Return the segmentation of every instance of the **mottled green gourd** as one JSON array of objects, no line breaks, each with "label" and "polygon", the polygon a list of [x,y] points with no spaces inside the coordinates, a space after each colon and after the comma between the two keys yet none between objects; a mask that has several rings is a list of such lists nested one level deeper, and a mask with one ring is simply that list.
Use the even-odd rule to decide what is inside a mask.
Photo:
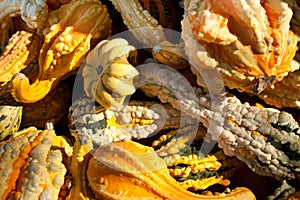
[{"label": "mottled green gourd", "polygon": [[22,106],[17,106],[1,105],[0,108],[0,141],[4,140],[4,139],[18,131],[19,128],[21,123],[22,113]]}]

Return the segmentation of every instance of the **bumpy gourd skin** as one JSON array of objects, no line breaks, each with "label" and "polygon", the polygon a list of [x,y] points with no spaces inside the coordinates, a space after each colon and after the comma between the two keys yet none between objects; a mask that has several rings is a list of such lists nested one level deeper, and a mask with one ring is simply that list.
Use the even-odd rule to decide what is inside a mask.
[{"label": "bumpy gourd skin", "polygon": [[[40,46],[41,48],[42,37],[34,33],[26,31],[16,31],[12,36],[7,42],[7,43],[1,54],[0,61],[0,103],[4,105],[20,105],[20,103],[15,101],[12,96],[10,90],[10,82],[16,74],[25,69],[34,63],[39,52]],[[34,74],[33,70],[30,74]]]},{"label": "bumpy gourd skin", "polygon": [[9,40],[1,55],[0,60],[0,87],[8,83],[16,73],[20,72],[21,70],[25,68],[35,59],[38,54],[38,51],[41,45],[41,37],[35,34],[25,31],[17,31]]},{"label": "bumpy gourd skin", "polygon": [[88,98],[82,98],[73,102],[72,107],[70,107],[69,119],[70,123],[70,130],[72,134],[76,135],[82,144],[87,144],[91,140],[94,146],[103,146],[115,141],[134,139],[145,138],[155,131],[159,126],[159,115],[155,111],[151,109],[151,103],[149,106],[136,104],[132,101],[130,105],[125,105],[117,107],[113,107],[103,110],[102,105],[94,105],[94,99]]},{"label": "bumpy gourd skin", "polygon": [[211,186],[217,184],[228,186],[230,182],[227,178],[234,173],[234,172],[242,163],[235,158],[231,158],[227,156],[220,150],[216,147],[212,149],[210,153],[206,155],[202,155],[201,148],[202,145],[209,146],[207,145],[214,146],[214,142],[203,141],[207,131],[203,126],[199,125],[196,135],[193,134],[193,125],[186,124],[181,128],[177,130],[171,131],[163,135],[158,139],[152,142],[152,146],[154,147],[156,153],[163,159],[167,166],[170,174],[173,178],[185,188],[194,191],[200,191],[205,190]]},{"label": "bumpy gourd skin", "polygon": [[[189,192],[179,184],[169,174],[164,161],[154,156],[152,148],[136,143],[132,144],[131,138],[139,139],[147,136],[155,131],[155,128],[173,128],[179,126],[180,122],[189,123],[195,122],[187,117],[181,117],[180,112],[176,110],[168,105],[163,105],[166,113],[162,112],[161,107],[155,108],[155,102],[143,102],[133,101],[128,105],[124,105],[120,107],[114,107],[104,110],[102,106],[93,104],[93,99],[87,98],[83,98],[75,101],[70,109],[70,130],[72,134],[76,139],[72,158],[71,169],[73,176],[80,177],[84,177],[83,179],[75,179],[68,198],[91,199],[91,194],[89,189],[93,191],[92,196],[101,199],[127,199],[137,198],[156,197],[160,199],[169,198],[174,198],[178,195],[193,199],[202,197]],[[209,197],[203,196],[203,199],[235,198],[238,199],[244,196],[251,198],[255,198],[251,192],[243,187],[238,189],[224,196]],[[207,187],[215,183],[219,183],[224,185],[228,185],[228,181],[218,177],[210,177],[203,183],[192,183],[191,187]],[[205,157],[199,164],[206,163],[203,168],[212,169],[218,169],[221,165],[214,159],[208,161]],[[150,170],[149,167],[154,169],[155,172],[147,172],[144,176],[135,171],[126,172],[122,175],[122,170],[136,170],[131,167],[134,166],[141,170]],[[160,117],[166,117],[166,120],[162,127]],[[161,165],[165,165],[164,170],[156,172],[162,168],[155,169]],[[172,193],[168,192],[170,187],[176,187]],[[142,155],[141,160],[139,155],[145,150],[146,155]],[[110,162],[115,162],[117,166],[111,166]],[[153,163],[153,166],[148,166],[149,160]],[[115,168],[120,169],[120,172],[115,172]],[[111,160],[112,153],[114,156],[114,161]],[[87,174],[87,180],[85,180],[85,170]],[[134,155],[127,155],[128,151]],[[135,182],[142,182],[136,186]],[[125,160],[118,160],[119,157]],[[126,165],[127,160],[130,166]],[[127,142],[117,142],[125,140]],[[184,183],[184,185],[189,185],[189,183]],[[88,184],[92,188],[87,188]],[[189,131],[185,129],[181,131]],[[123,184],[118,185],[119,182]],[[100,186],[103,184],[107,186]]]},{"label": "bumpy gourd skin", "polygon": [[209,1],[194,0],[192,1],[186,1],[184,18],[182,22],[183,37],[186,46],[185,50],[193,65],[192,69],[198,78],[198,84],[202,86],[211,87],[200,76],[208,69],[216,69],[215,73],[220,73],[225,85],[231,88],[236,88],[237,90],[257,94],[261,92],[266,88],[283,79],[289,73],[299,69],[299,64],[292,60],[297,49],[297,37],[290,29],[290,23],[293,13],[291,8],[283,1],[278,0],[274,1],[235,1],[228,1],[225,6],[219,1]]},{"label": "bumpy gourd skin", "polygon": [[[249,105],[249,103],[241,103],[239,99],[231,95],[224,93],[219,96],[212,99],[205,90],[198,88],[187,89],[189,87],[188,83],[177,77],[181,76],[173,71],[155,64],[151,66],[146,66],[138,68],[140,73],[139,77],[136,81],[142,83],[150,79],[152,84],[143,85],[141,88],[143,92],[151,97],[157,97],[163,102],[168,102],[174,107],[193,117],[197,118],[208,130],[207,135],[218,143],[218,146],[222,148],[225,154],[236,157],[247,164],[252,170],[259,174],[274,177],[279,180],[290,179],[299,179],[299,173],[300,165],[298,161],[300,156],[299,146],[300,130],[299,126],[291,114],[272,108],[261,108]],[[171,92],[176,90],[176,96]]]},{"label": "bumpy gourd skin", "polygon": [[[169,174],[165,162],[155,154],[153,149],[132,141],[124,141],[113,143],[106,147],[101,147],[95,152],[94,157],[90,159],[87,170],[87,177],[92,190],[97,199],[151,199],[222,199],[226,200],[233,199],[255,199],[254,195],[247,188],[238,188],[230,193],[225,195],[215,196],[211,196],[199,195],[188,191],[176,182]],[[114,160],[109,159],[113,156]]]},{"label": "bumpy gourd skin", "polygon": [[121,14],[123,21],[129,30],[133,30],[134,37],[143,44],[147,48],[156,46],[161,42],[166,40],[164,32],[162,27],[155,18],[152,17],[149,12],[142,7],[138,0],[129,0],[125,1],[117,0],[110,0],[113,5],[117,11]]},{"label": "bumpy gourd skin", "polygon": [[73,1],[60,7],[59,9],[51,12],[47,22],[49,25],[44,31],[45,39],[39,55],[39,73],[31,84],[29,80],[23,73],[18,73],[11,83],[12,95],[16,101],[27,103],[33,103],[43,98],[48,94],[50,90],[56,87],[59,81],[78,69],[86,54],[90,49],[90,43],[91,39],[97,39],[99,40],[107,37],[110,32],[111,23],[106,6],[102,5],[99,1],[88,1],[81,0],[77,1]]},{"label": "bumpy gourd skin", "polygon": [[142,5],[144,9],[146,9],[158,22],[162,27],[170,29],[176,29],[178,25],[176,22],[177,22],[177,14],[176,5],[173,4],[175,3],[169,0],[161,0],[157,1],[153,0],[138,0]]},{"label": "bumpy gourd skin", "polygon": [[[129,65],[126,53],[123,57],[118,54],[116,61],[108,56],[104,58],[113,60],[108,67],[102,70],[100,86],[95,89],[100,105],[96,113],[87,113],[93,105],[79,100],[80,109],[71,125],[77,124],[83,130],[81,139],[75,129],[71,130],[76,141],[73,148],[69,147],[64,139],[55,135],[53,130],[42,131],[30,128],[11,135],[8,141],[0,143],[0,185],[4,187],[0,191],[3,199],[103,199],[131,199],[145,197],[161,199],[214,199],[235,200],[256,199],[250,190],[243,188],[238,188],[231,193],[214,196],[207,196],[191,193],[185,189],[203,189],[214,183],[229,184],[220,177],[211,176],[201,183],[185,181],[190,171],[214,170],[218,171],[223,165],[213,155],[201,159],[193,155],[175,156],[166,161],[157,157],[163,150],[156,151],[131,141],[123,141],[128,139],[148,137],[159,124],[161,114],[147,107],[145,102],[118,107],[113,107],[123,103],[124,97],[136,92],[131,80],[138,75]],[[211,121],[215,120],[215,129],[209,129],[208,135],[219,143],[226,153],[237,156],[260,174],[270,175],[280,179],[290,179],[299,178],[299,128],[289,114],[273,109],[261,109],[244,104],[230,96],[225,97],[223,110],[212,110],[210,97],[195,88],[200,100],[196,102],[190,101],[188,91],[184,91],[184,86],[168,76],[162,69],[159,74],[154,73],[152,79],[159,84],[163,81],[173,86],[171,90],[159,86],[149,85],[140,88],[150,95],[157,96],[163,101],[169,103],[208,126]],[[45,119],[50,117],[53,112],[56,117],[54,109],[48,110],[51,105],[64,114],[64,110],[59,108],[64,100],[69,98],[68,89],[60,89],[57,84],[76,69],[81,61],[87,51],[88,44],[81,44],[71,48],[64,46],[73,36],[89,42],[93,39],[99,40],[107,36],[110,24],[105,11],[97,18],[107,22],[94,36],[84,38],[80,33],[65,27],[59,27],[69,20],[81,23],[81,18],[74,14],[75,10],[81,15],[86,16],[83,7],[67,7],[83,1],[75,1],[51,15],[44,31],[45,43],[40,55],[40,74],[35,77],[26,76],[30,81],[24,83],[17,78],[26,78],[20,74],[16,75],[12,87],[13,94],[17,101],[28,103],[35,102],[34,106],[28,106],[25,115],[29,115],[28,126],[47,111]],[[181,60],[169,52],[174,46],[165,41],[155,40],[150,28],[146,35],[157,48],[153,55],[157,59],[168,65],[182,65]],[[9,58],[14,62],[13,58],[19,59],[11,66],[16,67],[20,61],[30,57],[22,67],[26,67],[36,55],[35,42],[31,41],[32,46],[25,45],[33,49],[28,54],[17,48],[17,53],[10,53]],[[128,4],[130,11],[134,11],[132,18],[135,26],[142,24],[147,17],[142,10],[137,10],[131,0],[119,1],[119,5]],[[169,117],[164,127],[178,128],[181,121],[175,121],[182,117],[172,109],[168,110]],[[286,76],[284,80],[273,85],[289,82],[293,84],[282,88],[297,88],[297,83],[292,80],[298,75],[294,73]],[[177,147],[182,145],[187,140],[177,140],[175,146],[167,146],[163,149],[173,153],[179,151]],[[54,104],[48,103],[47,94],[60,98],[60,102],[50,101]],[[172,94],[176,91],[185,98],[181,103]],[[59,7],[69,0],[48,0],[54,4],[58,3]],[[185,164],[189,166],[178,170],[169,170],[174,166]],[[96,151],[97,158],[92,158],[91,151],[98,146],[102,147]],[[18,115],[14,132],[18,129],[20,110],[16,109]],[[43,108],[39,107],[37,94],[42,94],[38,98],[42,98]],[[173,177],[184,179],[184,184],[178,184]],[[38,15],[32,16],[30,10],[24,12],[29,19]],[[70,156],[73,151],[71,162],[66,163],[65,156]],[[5,121],[5,132],[9,130],[6,126],[14,124]],[[6,84],[11,80],[11,74],[4,72],[8,76]],[[69,176],[71,185],[65,184]],[[105,133],[104,141],[98,138]],[[93,21],[84,25],[92,25],[97,23]],[[21,81],[23,86],[15,88]],[[18,95],[18,89],[22,90],[22,95]],[[92,0],[87,0],[87,2],[98,4]],[[46,2],[42,0],[29,3]],[[68,57],[69,50],[74,53]],[[122,13],[126,13],[127,9],[122,9]],[[99,122],[99,127],[92,127]],[[0,130],[2,124],[0,114]],[[189,132],[189,128],[181,130]],[[188,116],[183,121],[188,122]],[[92,57],[95,61],[99,57]],[[24,92],[23,88],[30,88]],[[94,78],[91,82],[99,80]],[[11,1],[12,5],[17,1]],[[87,13],[93,13],[87,9]],[[96,98],[95,94],[90,97]],[[71,10],[69,15],[67,9]],[[63,19],[67,15],[71,16]],[[20,71],[17,66],[16,71]]]},{"label": "bumpy gourd skin", "polygon": [[[164,32],[163,27],[159,22],[159,21],[152,16],[147,9],[144,9],[138,0],[110,0],[116,9],[121,15],[124,23],[138,41],[142,44],[144,48],[151,48],[153,56],[157,61],[167,65],[169,65],[177,69],[182,69],[188,66],[188,62],[184,58],[184,54],[183,43],[175,44],[173,42],[169,41]],[[144,2],[145,8],[149,7],[149,2]],[[155,3],[159,4],[159,1],[155,1]],[[164,10],[161,7],[160,10]]]},{"label": "bumpy gourd skin", "polygon": [[8,140],[0,143],[0,158],[1,165],[0,170],[1,174],[0,178],[0,182],[2,186],[0,189],[1,199],[11,198],[14,199],[59,199],[61,186],[65,183],[65,176],[67,169],[63,161],[63,156],[67,155],[71,156],[72,150],[64,138],[57,136],[53,130],[38,130],[34,127],[30,127],[12,135]]}]

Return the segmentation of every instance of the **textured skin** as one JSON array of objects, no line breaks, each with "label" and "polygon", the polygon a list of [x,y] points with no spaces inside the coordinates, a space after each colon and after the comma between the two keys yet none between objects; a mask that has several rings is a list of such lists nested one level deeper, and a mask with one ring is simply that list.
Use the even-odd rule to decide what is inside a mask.
[{"label": "textured skin", "polygon": [[168,157],[163,160],[168,161],[168,168],[171,176],[177,180],[184,188],[196,191],[197,190],[203,190],[208,188],[208,187],[218,183],[223,185],[228,186],[229,182],[228,180],[223,180],[222,175],[217,171],[221,168],[221,164],[214,155],[208,155],[204,157],[199,157],[195,154],[192,154],[181,156],[175,153],[170,160]]},{"label": "textured skin", "polygon": [[144,138],[153,132],[158,128],[159,115],[155,111],[151,110],[151,107],[147,108],[145,105],[141,106],[129,105],[123,105],[119,107],[114,107],[104,110],[102,106],[94,106],[94,100],[89,98],[83,98],[73,102],[72,107],[70,107],[70,112],[69,117],[71,134],[78,135],[82,144],[87,144],[91,140],[95,146],[99,146],[106,145],[112,142],[131,139],[134,138]]},{"label": "textured skin", "polygon": [[271,108],[260,108],[251,106],[247,103],[242,104],[236,97],[224,94],[214,99],[213,103],[211,97],[215,96],[205,93],[205,91],[200,89],[195,89],[187,90],[189,84],[178,78],[179,74],[155,64],[151,66],[142,67],[138,68],[140,74],[138,82],[146,82],[150,79],[152,84],[142,84],[141,89],[148,95],[152,97],[156,96],[163,102],[168,102],[174,107],[197,119],[201,122],[209,129],[207,133],[224,151],[224,153],[230,156],[235,156],[248,165],[255,172],[262,175],[272,176],[280,180],[299,178],[300,164],[298,160],[300,155],[300,129],[298,124],[289,113]]},{"label": "textured skin", "polygon": [[[81,127],[72,133],[76,140],[74,147],[74,152],[71,163],[61,163],[66,161],[64,156],[71,154],[72,148],[67,152],[63,152],[64,147],[53,133],[31,133],[32,130],[24,132],[24,136],[19,133],[13,134],[8,142],[0,144],[0,175],[2,190],[1,194],[7,195],[2,199],[91,199],[100,198],[92,193],[90,186],[98,183],[111,184],[116,190],[109,188],[104,193],[111,198],[123,199],[129,192],[128,199],[138,196],[138,189],[146,188],[148,192],[160,185],[157,193],[175,199],[179,196],[176,190],[170,193],[169,175],[165,182],[160,180],[165,176],[155,177],[155,173],[138,176],[141,169],[148,168],[149,160],[153,161],[157,159],[141,159],[127,155],[128,151],[141,153],[138,149],[144,148],[152,156],[156,154],[163,157],[165,163],[169,163],[168,171],[162,170],[163,175],[167,176],[167,171],[184,183],[184,188],[195,189],[202,189],[215,183],[228,184],[219,177],[213,176],[202,181],[187,181],[188,173],[194,170],[201,173],[202,170],[209,169],[219,171],[224,166],[219,159],[214,157],[200,158],[190,154],[178,156],[181,147],[187,147],[191,137],[178,137],[155,152],[145,147],[137,148],[130,144],[120,148],[105,148],[98,150],[104,155],[99,168],[91,169],[89,173],[100,173],[101,177],[95,181],[93,175],[87,180],[86,173],[91,156],[89,152],[97,146],[121,140],[134,140],[150,136],[155,132],[165,128],[178,129],[178,133],[190,133],[189,125],[196,125],[199,121],[205,124],[208,129],[208,136],[217,141],[227,154],[237,156],[255,171],[261,174],[275,177],[280,180],[299,178],[299,127],[289,115],[276,109],[260,108],[241,103],[233,96],[221,96],[221,107],[213,108],[214,101],[206,91],[198,88],[188,91],[182,83],[178,81],[176,76],[171,78],[162,70],[159,74],[154,73],[151,79],[158,84],[145,85],[141,88],[151,97],[159,97],[164,103],[131,102],[129,106],[106,109],[101,105],[96,113],[88,113],[95,104],[79,103],[83,110],[72,123]],[[19,41],[20,48],[16,48],[16,52],[11,52],[8,60],[14,62],[9,65],[10,69],[17,70],[13,74],[20,72],[19,65],[27,55],[21,50],[26,50],[30,47],[29,58],[22,67],[26,67],[30,74],[24,73],[29,80],[30,85],[38,80],[45,79],[49,80],[55,78],[56,80],[45,87],[41,85],[39,92],[26,91],[33,96],[41,94],[46,91],[46,95],[33,104],[27,97],[25,115],[28,120],[28,126],[38,122],[40,127],[44,126],[42,121],[55,118],[56,122],[65,112],[65,99],[69,99],[70,92],[66,89],[60,89],[59,82],[79,69],[66,64],[71,60],[61,59],[67,48],[62,40],[69,40],[69,36],[56,35],[55,30],[65,32],[57,24],[64,20],[62,16],[68,16],[67,9],[62,9],[59,13],[49,14],[49,20],[44,24],[44,18],[39,13],[42,7],[33,7],[34,4],[46,1],[31,1],[23,0],[20,8],[12,9],[8,7],[2,11],[0,15],[13,11],[12,15],[1,18],[0,23],[5,21],[13,16],[20,15],[25,19],[24,23],[19,16],[13,20],[18,20],[18,30],[28,30],[34,34],[42,34],[49,39],[46,43],[51,44],[41,52],[41,58],[44,69],[29,69],[31,65],[39,66],[36,61],[37,53],[33,54],[30,53],[41,48],[23,43]],[[259,76],[258,80],[262,83],[253,81],[259,90],[264,90],[258,95],[268,103],[280,107],[299,107],[298,96],[298,70],[287,74],[283,80],[273,83],[274,89],[271,87],[263,88],[263,83],[271,84],[273,76]],[[172,45],[165,39],[161,42],[155,39],[155,31],[149,31],[142,40],[150,45],[156,45],[153,49],[153,57],[160,62],[175,68],[187,64],[181,60],[183,43]],[[117,79],[127,78],[127,70],[122,71],[118,62],[101,75],[103,84],[98,91],[115,90],[118,83]],[[150,18],[143,14],[144,11],[135,10],[132,19],[125,14],[130,12],[122,7],[123,17],[136,22],[137,27],[142,24]],[[206,199],[250,199],[255,197],[247,190],[242,189],[232,195],[225,197],[200,197]],[[95,129],[88,123],[105,116],[106,127],[102,127],[95,133]],[[90,44],[105,38],[110,28],[103,28],[91,39]],[[47,0],[50,9],[57,9],[68,2],[68,0]],[[299,36],[297,15],[297,9],[293,8],[294,13],[291,22],[291,30]],[[3,104],[3,90],[9,92],[8,87],[12,74],[4,71],[7,81],[3,81],[5,87],[0,88],[1,104]],[[256,32],[253,37],[259,42],[253,44],[253,49],[263,52],[263,39],[269,42],[267,37],[256,38]],[[269,8],[270,12],[277,9],[280,1],[261,1],[267,9],[269,2],[273,2]],[[139,171],[132,174],[125,173],[120,164],[124,164],[124,168],[133,166]],[[136,91],[122,88],[118,90],[118,94],[126,96]],[[7,32],[1,32],[0,50],[7,39]],[[119,1],[119,5],[127,3],[129,9],[135,9],[133,1]],[[129,184],[118,187],[117,179],[121,176],[125,182],[129,180]],[[71,17],[66,17],[65,21],[80,20],[76,17],[77,13],[71,12]],[[0,1],[14,7],[16,1]],[[221,33],[224,40],[226,35],[221,29],[211,33]],[[73,8],[81,15],[85,15],[81,8]],[[282,50],[285,42],[281,40],[278,51]],[[258,24],[252,21],[251,25],[263,27],[264,23]],[[75,37],[80,32],[70,31],[71,35]],[[99,161],[94,158],[91,165],[97,165]],[[235,76],[242,76],[239,72],[231,71]],[[196,94],[197,100],[190,96],[189,92]],[[7,126],[12,124],[5,121],[5,131],[8,131]],[[100,190],[97,184],[94,188],[95,194]],[[60,101],[51,101],[52,97],[58,97]],[[262,30],[257,35],[268,33],[268,31]],[[196,53],[190,44],[185,46]],[[291,68],[297,68],[297,63],[293,62]],[[281,19],[285,20],[284,11],[280,15]],[[279,32],[273,34],[274,38],[283,33]],[[165,143],[170,137],[168,136],[160,142]],[[208,56],[211,51],[205,57],[207,62],[211,61]],[[114,155],[117,163],[113,163],[111,159]],[[78,140],[78,130],[83,130]],[[169,0],[154,1],[158,4]],[[162,106],[167,113],[160,113]],[[270,21],[278,17],[270,15]],[[224,51],[213,55],[214,59]],[[103,133],[105,135],[104,141],[100,140]],[[289,5],[294,5],[295,2],[289,1]],[[93,70],[90,74],[99,75]],[[106,172],[110,174],[102,179]],[[175,165],[176,170],[169,170]],[[31,76],[36,72],[42,74]],[[175,107],[171,107],[165,103],[169,103]],[[161,106],[154,109],[155,104]],[[140,142],[148,142],[148,138]],[[55,36],[50,38],[50,32]],[[44,88],[50,88],[49,93]],[[185,111],[184,117],[180,111]],[[255,19],[250,12],[251,19]],[[33,40],[28,43],[34,45]],[[90,137],[95,144],[91,144]],[[131,189],[132,181],[135,185]],[[5,29],[9,26],[0,26]],[[6,63],[0,66],[7,67]],[[66,128],[63,121],[63,127],[57,128]],[[146,179],[151,182],[142,182]],[[165,80],[165,85],[160,87]],[[229,37],[229,41],[235,39]],[[227,67],[222,73],[226,73]],[[232,83],[238,85],[244,86],[238,83]],[[174,155],[169,157],[167,153]],[[66,66],[67,70],[61,69]],[[199,84],[202,80],[198,78]],[[228,165],[229,160],[225,159]],[[25,28],[25,23],[29,26]],[[49,28],[54,27],[54,31]],[[209,35],[206,39],[211,39]],[[179,127],[184,124],[184,128]],[[282,98],[283,94],[287,96]],[[244,6],[236,6],[240,8]]]},{"label": "textured skin", "polygon": [[56,136],[53,130],[46,130],[42,131],[32,127],[16,132],[16,133],[6,141],[0,143],[0,170],[1,174],[0,181],[2,185],[0,191],[2,199],[10,198],[15,199],[58,199],[61,186],[64,184],[64,177],[66,173],[66,168],[62,161],[62,155],[70,155],[70,148],[62,137]]},{"label": "textured skin", "polygon": [[31,84],[29,80],[24,74],[18,73],[12,81],[12,95],[17,102],[32,103],[45,97],[51,89],[57,86],[58,82],[76,70],[80,65],[86,54],[90,49],[90,39],[102,39],[108,36],[111,24],[107,8],[98,1],[78,0],[80,1],[73,1],[60,7],[59,9],[51,12],[48,19],[49,27],[46,28],[44,32],[45,36],[44,42],[39,55],[39,74]]},{"label": "textured skin", "polygon": [[274,84],[274,88],[268,88],[258,95],[260,98],[264,100],[267,104],[275,106],[278,108],[289,107],[291,107],[299,109],[300,107],[300,70],[298,70],[291,73],[290,73],[281,81]]},{"label": "textured skin", "polygon": [[233,172],[242,164],[235,157],[231,158],[225,155],[222,151],[215,148],[208,155],[203,155],[202,145],[215,145],[203,140],[207,132],[206,128],[200,125],[195,136],[194,132],[195,123],[185,124],[180,128],[163,135],[152,143],[156,153],[165,161],[171,176],[177,180],[184,188],[195,191],[203,190],[215,184],[221,184],[227,186],[230,182],[226,179],[233,174]]},{"label": "textured skin", "polygon": [[110,0],[112,4],[113,4],[117,11],[119,11],[122,17],[124,23],[128,28],[130,30],[134,30],[133,34],[137,40],[141,42],[145,47],[152,47],[159,44],[161,42],[166,40],[165,35],[163,32],[163,29],[161,25],[159,25],[157,20],[151,16],[149,12],[142,7],[138,0],[129,0],[125,1],[121,0]]},{"label": "textured skin", "polygon": [[4,85],[12,79],[12,77],[26,67],[30,63],[33,61],[38,54],[38,51],[41,45],[41,37],[29,32],[23,31],[18,31],[9,39],[8,43],[4,49],[2,54],[0,58],[0,86]]},{"label": "textured skin", "polygon": [[[217,196],[209,196],[201,195],[190,192],[182,187],[169,175],[168,170],[163,160],[156,155],[153,149],[142,145],[132,141],[125,141],[114,143],[106,147],[101,147],[95,152],[94,157],[90,159],[87,170],[87,177],[92,190],[99,199],[171,199],[222,199],[227,200],[232,199],[255,199],[254,195],[247,188],[238,188],[230,193]],[[113,156],[114,160],[109,159]]]},{"label": "textured skin", "polygon": [[290,22],[293,14],[292,9],[288,7],[288,4],[279,0],[258,2],[260,1],[228,1],[225,7],[218,1],[206,1],[194,0],[185,2],[185,14],[182,23],[182,33],[186,48],[186,53],[193,64],[193,72],[198,75],[198,85],[209,87],[201,78],[201,73],[207,69],[214,69],[221,74],[225,86],[250,93],[258,94],[278,81],[281,81],[288,73],[299,69],[299,63],[292,60],[297,49],[297,37],[290,29]]},{"label": "textured skin", "polygon": [[[41,46],[42,37],[38,35],[27,31],[16,31],[8,41],[1,55],[0,60],[0,103],[3,105],[20,105],[20,103],[16,102],[13,98],[11,94],[10,87],[10,82],[16,74],[23,70],[32,65],[35,62]],[[34,70],[29,73],[34,75]]]},{"label": "textured skin", "polygon": [[34,1],[30,0],[2,0],[4,1],[0,1],[1,14],[0,15],[0,22],[2,22],[5,18],[9,17],[13,17],[21,15],[22,19],[26,22],[27,26],[31,28],[37,28],[42,26],[46,19],[48,15],[48,7],[45,0],[38,0]]},{"label": "textured skin", "polygon": [[[144,9],[138,0],[129,0],[125,1],[121,0],[110,0],[114,6],[116,10],[120,12],[122,18],[124,23],[138,41],[142,44],[144,48],[152,48],[152,52],[153,56],[157,61],[162,63],[168,65],[172,66],[177,69],[182,69],[188,66],[188,62],[184,59],[184,50],[182,44],[175,44],[171,42],[166,37],[162,25],[151,15],[147,9]],[[147,8],[149,4],[144,0],[144,7]],[[162,3],[161,1],[156,1],[157,4]]]},{"label": "textured skin", "polygon": [[145,9],[155,18],[162,27],[170,29],[175,29],[177,25],[176,23],[177,21],[176,12],[174,2],[173,2],[169,0],[161,0],[157,1],[153,0],[139,0],[143,7]]}]

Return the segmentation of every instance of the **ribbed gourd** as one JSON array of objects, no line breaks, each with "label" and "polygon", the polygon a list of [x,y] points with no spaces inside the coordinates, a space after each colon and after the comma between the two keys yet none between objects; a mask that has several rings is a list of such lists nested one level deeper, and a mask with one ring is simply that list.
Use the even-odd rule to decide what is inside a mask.
[{"label": "ribbed gourd", "polygon": [[128,58],[130,53],[135,52],[135,46],[129,45],[128,41],[122,38],[117,38],[109,40],[104,40],[98,43],[96,47],[88,54],[82,66],[83,70],[82,74],[84,81],[84,88],[86,95],[93,98],[101,105],[105,108],[108,108],[112,106],[121,106],[124,102],[126,97],[134,93],[136,88],[133,85],[133,80],[138,74],[137,70],[129,63]]}]

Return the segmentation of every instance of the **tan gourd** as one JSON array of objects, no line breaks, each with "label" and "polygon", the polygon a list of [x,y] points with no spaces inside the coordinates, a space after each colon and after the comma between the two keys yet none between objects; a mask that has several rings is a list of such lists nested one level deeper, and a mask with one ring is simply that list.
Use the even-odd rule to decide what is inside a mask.
[{"label": "tan gourd", "polygon": [[120,38],[116,38],[111,40],[103,40],[88,54],[83,67],[84,89],[86,94],[94,99],[105,108],[108,108],[112,106],[121,106],[124,102],[125,98],[135,92],[135,88],[133,84],[133,80],[138,74],[137,70],[129,63],[127,59],[130,52],[134,52],[135,48],[128,44],[127,40]]},{"label": "tan gourd", "polygon": [[182,21],[182,33],[185,44],[185,49],[191,63],[193,71],[197,76],[199,85],[207,87],[212,87],[213,82],[210,84],[208,79],[210,69],[214,73],[220,73],[225,86],[236,89],[243,92],[247,92],[256,94],[260,93],[266,88],[274,86],[274,83],[280,81],[289,73],[299,69],[299,63],[293,60],[297,47],[297,37],[290,29],[290,24],[293,13],[291,8],[283,1],[228,1],[225,6],[219,1],[204,1],[194,0],[186,2],[184,19]]}]

